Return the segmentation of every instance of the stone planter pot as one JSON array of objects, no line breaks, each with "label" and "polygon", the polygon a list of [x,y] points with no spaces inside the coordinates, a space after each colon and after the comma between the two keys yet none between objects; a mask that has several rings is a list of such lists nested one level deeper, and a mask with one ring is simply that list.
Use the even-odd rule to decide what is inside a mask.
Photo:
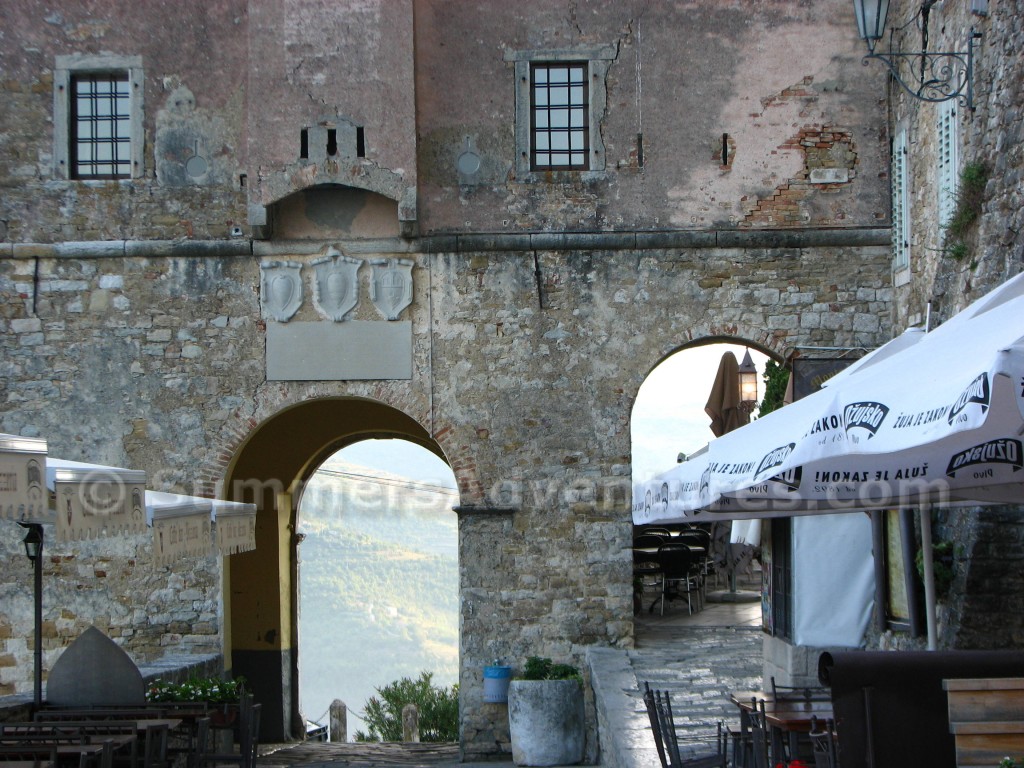
[{"label": "stone planter pot", "polygon": [[514,680],[510,683],[508,695],[509,720],[513,762],[520,766],[551,766],[576,764],[582,760],[584,752],[584,708],[582,686],[578,680]]}]

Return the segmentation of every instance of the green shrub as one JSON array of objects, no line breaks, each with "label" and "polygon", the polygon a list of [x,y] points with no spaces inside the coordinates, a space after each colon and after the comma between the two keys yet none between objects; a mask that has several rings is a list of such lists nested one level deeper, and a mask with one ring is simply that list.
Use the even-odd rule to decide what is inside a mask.
[{"label": "green shrub", "polygon": [[432,685],[433,672],[422,672],[417,680],[405,677],[376,690],[380,697],[372,696],[366,702],[362,716],[368,726],[368,732],[356,731],[355,741],[372,742],[401,742],[403,737],[402,720],[402,709],[409,704],[415,704],[419,713],[420,742],[458,742],[458,684],[447,688]]},{"label": "green shrub", "polygon": [[758,412],[760,417],[783,406],[785,394],[790,374],[786,367],[769,358],[766,363],[763,379],[765,384],[764,397],[759,406]]},{"label": "green shrub", "polygon": [[985,189],[989,176],[989,169],[982,163],[968,163],[961,171],[958,189],[956,195],[954,211],[944,226],[944,253],[957,261],[963,261],[971,252],[965,241],[966,236],[980,215],[983,207]]},{"label": "green shrub", "polygon": [[553,680],[574,679],[581,680],[582,676],[576,667],[566,664],[554,664],[550,658],[531,656],[527,660],[524,666],[523,673],[520,679],[525,680]]}]

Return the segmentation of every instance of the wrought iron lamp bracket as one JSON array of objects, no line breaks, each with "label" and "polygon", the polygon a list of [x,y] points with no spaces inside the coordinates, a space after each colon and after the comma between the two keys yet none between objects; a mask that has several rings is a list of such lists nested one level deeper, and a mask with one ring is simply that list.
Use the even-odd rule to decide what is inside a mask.
[{"label": "wrought iron lamp bracket", "polygon": [[870,60],[879,60],[887,67],[895,80],[911,95],[917,99],[928,102],[942,102],[957,98],[960,105],[973,111],[973,58],[974,40],[981,37],[981,33],[971,28],[966,52],[934,52],[924,51],[913,53],[894,52],[876,53],[872,50],[861,61],[866,67]]}]

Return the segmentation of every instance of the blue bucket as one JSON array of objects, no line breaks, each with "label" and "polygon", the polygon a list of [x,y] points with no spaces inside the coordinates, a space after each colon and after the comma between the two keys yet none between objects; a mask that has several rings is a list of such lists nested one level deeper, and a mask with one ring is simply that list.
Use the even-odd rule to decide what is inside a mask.
[{"label": "blue bucket", "polygon": [[508,703],[508,690],[511,679],[512,668],[507,666],[484,666],[484,681],[483,702],[488,703]]}]

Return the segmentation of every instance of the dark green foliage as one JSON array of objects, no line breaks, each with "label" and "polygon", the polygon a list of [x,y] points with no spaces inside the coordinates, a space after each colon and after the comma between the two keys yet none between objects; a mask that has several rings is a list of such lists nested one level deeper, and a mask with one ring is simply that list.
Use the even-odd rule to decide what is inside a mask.
[{"label": "dark green foliage", "polygon": [[984,192],[989,176],[988,168],[982,163],[969,163],[961,171],[959,187],[956,196],[955,208],[951,217],[944,227],[944,250],[947,255],[958,261],[965,259],[971,251],[965,241],[967,234],[981,213],[984,200]]},{"label": "dark green foliage", "polygon": [[[935,589],[937,596],[942,597],[948,594],[954,578],[954,559],[952,542],[939,542],[933,544],[932,550],[933,554],[933,570]],[[915,563],[918,574],[923,580],[924,573],[923,550],[919,549],[916,554]]]},{"label": "dark green foliage", "polygon": [[576,667],[566,664],[554,664],[551,659],[532,656],[527,659],[524,666],[523,673],[520,679],[527,680],[549,680],[582,679],[579,671]]},{"label": "dark green foliage", "polygon": [[789,370],[768,358],[763,376],[765,386],[765,393],[759,407],[759,417],[782,407],[789,377]]},{"label": "dark green foliage", "polygon": [[420,741],[425,742],[458,742],[458,684],[449,688],[439,687],[432,684],[433,673],[423,671],[417,681],[406,677],[376,689],[380,697],[371,696],[366,703],[363,715],[370,733],[356,731],[355,741],[384,742],[402,742],[402,709],[409,704],[415,704],[419,712]]}]

